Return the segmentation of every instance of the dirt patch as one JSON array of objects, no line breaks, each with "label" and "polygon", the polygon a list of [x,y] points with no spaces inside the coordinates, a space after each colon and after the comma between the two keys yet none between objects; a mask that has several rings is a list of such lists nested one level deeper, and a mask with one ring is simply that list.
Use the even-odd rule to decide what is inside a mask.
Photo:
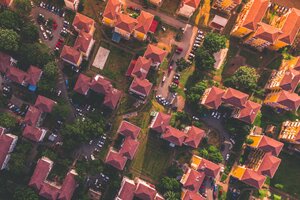
[{"label": "dirt patch", "polygon": [[173,42],[176,35],[176,33],[172,30],[169,28],[168,27],[166,31],[161,31],[161,29],[158,33],[157,38],[160,43],[163,43],[169,46],[171,46]]},{"label": "dirt patch", "polygon": [[183,96],[178,96],[177,99],[177,110],[179,111],[183,111],[183,110],[185,106],[185,100]]},{"label": "dirt patch", "polygon": [[271,0],[271,2],[277,3],[277,4],[291,8],[295,8],[300,9],[300,1],[298,0]]},{"label": "dirt patch", "polygon": [[241,66],[245,65],[246,63],[246,59],[244,57],[237,55],[239,56],[237,56],[231,60],[228,64],[229,67],[226,70],[224,74],[227,77],[233,74],[234,74],[235,71]]}]

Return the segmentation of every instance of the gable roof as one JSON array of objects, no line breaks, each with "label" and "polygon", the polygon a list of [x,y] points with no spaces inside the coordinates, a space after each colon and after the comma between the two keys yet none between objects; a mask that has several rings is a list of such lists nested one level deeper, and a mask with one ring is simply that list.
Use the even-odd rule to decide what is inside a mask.
[{"label": "gable roof", "polygon": [[41,115],[41,111],[37,108],[33,106],[30,106],[26,113],[24,120],[24,123],[28,124],[26,125],[36,126],[37,123]]},{"label": "gable roof", "polygon": [[0,4],[4,6],[9,6],[13,0],[0,0]]},{"label": "gable roof", "polygon": [[232,105],[236,107],[243,107],[243,106],[246,102],[249,96],[248,94],[244,93],[232,88],[228,88],[225,93],[222,97],[222,99],[224,103]]},{"label": "gable roof", "polygon": [[258,23],[259,26],[254,35],[254,37],[262,39],[271,43],[274,43],[277,39],[281,32],[278,28],[275,27],[262,22]]},{"label": "gable roof", "polygon": [[42,70],[39,68],[35,66],[33,66],[31,65],[28,70],[27,72],[26,81],[28,83],[31,85],[32,85],[36,86],[38,82],[39,81],[42,74]]},{"label": "gable roof", "polygon": [[130,86],[130,90],[131,90],[135,91],[145,96],[148,96],[150,92],[152,87],[152,83],[150,82],[146,79],[144,79],[134,78],[134,79],[131,84]]},{"label": "gable roof", "polygon": [[273,178],[282,160],[277,157],[267,153],[263,158],[262,162],[259,167],[257,171],[261,174],[268,177]]},{"label": "gable roof", "polygon": [[64,45],[64,46],[61,52],[60,57],[61,58],[66,60],[70,62],[75,64],[79,61],[81,57],[81,53],[76,49],[73,47],[67,46],[69,45]]},{"label": "gable roof", "polygon": [[26,125],[26,127],[24,129],[22,134],[23,136],[24,137],[28,139],[36,142],[40,141],[43,132],[42,129],[39,128],[34,126]]},{"label": "gable roof", "polygon": [[150,187],[149,186],[144,184],[140,182],[137,186],[135,193],[135,197],[138,197],[139,199],[146,200],[153,200],[155,197],[157,192],[156,191],[154,188]]},{"label": "gable roof", "polygon": [[43,183],[43,184],[40,190],[39,195],[45,198],[46,199],[52,200],[56,200],[59,194],[59,192],[58,188],[54,185],[46,183]]},{"label": "gable roof", "polygon": [[65,178],[61,187],[60,192],[58,199],[61,200],[71,200],[74,192],[77,186],[75,176],[78,174],[73,170],[72,170],[68,172]]},{"label": "gable roof", "polygon": [[167,126],[168,126],[171,119],[171,115],[165,114],[161,112],[158,112],[154,119],[152,120],[154,120],[152,124],[151,123],[151,128],[157,132],[160,133],[164,132]]},{"label": "gable roof", "polygon": [[10,147],[12,143],[14,140],[14,139],[11,134],[5,134],[1,133],[0,136],[0,169],[1,169],[8,154],[10,150]]},{"label": "gable roof", "polygon": [[142,10],[138,18],[137,19],[137,25],[135,26],[135,30],[145,34],[147,34],[149,30],[153,20],[154,20],[154,15],[151,14]]},{"label": "gable roof", "polygon": [[91,42],[93,38],[90,34],[83,31],[80,31],[76,39],[74,44],[74,48],[78,50],[79,51],[86,53],[87,53],[88,50]]},{"label": "gable roof", "polygon": [[241,109],[237,118],[240,120],[245,122],[251,124],[254,122],[257,115],[260,110],[261,106],[261,105],[252,101],[248,100],[247,100],[244,106],[245,107]]},{"label": "gable roof", "polygon": [[145,58],[150,59],[153,61],[151,62],[158,63],[162,63],[162,62],[166,56],[167,54],[168,53],[164,50],[158,47],[151,44],[150,43],[147,47],[146,52],[145,50],[144,56]]},{"label": "gable roof", "polygon": [[79,13],[76,13],[75,17],[72,24],[73,26],[82,31],[86,31],[84,32],[89,33],[91,29],[94,25],[95,21],[92,19],[86,16]]},{"label": "gable roof", "polygon": [[138,61],[136,61],[131,73],[131,76],[135,76],[141,79],[145,79],[151,67],[151,62],[152,64],[151,60],[144,58],[146,57],[139,56],[137,60]]},{"label": "gable roof", "polygon": [[48,98],[41,95],[40,96],[39,94],[37,98],[34,106],[40,110],[40,111],[49,113],[52,112],[53,107],[57,104],[56,102],[51,99]]},{"label": "gable roof", "polygon": [[186,137],[186,134],[183,132],[177,129],[170,126],[167,126],[165,131],[161,137],[166,140],[176,145],[181,146],[182,146],[183,143]]},{"label": "gable roof", "polygon": [[127,121],[125,121],[123,120],[120,125],[117,132],[125,136],[126,137],[131,137],[132,139],[136,139],[138,136],[141,130],[141,128]]},{"label": "gable roof", "polygon": [[21,84],[25,81],[27,74],[27,73],[21,70],[16,67],[11,66],[8,70],[6,74],[6,75],[10,80],[19,84]]},{"label": "gable roof", "polygon": [[197,192],[200,188],[203,182],[205,177],[205,173],[202,171],[203,172],[199,172],[190,168],[189,168],[186,174],[184,175],[182,183],[184,188],[189,189],[189,190]]},{"label": "gable roof", "polygon": [[271,152],[274,156],[278,156],[282,149],[284,145],[283,143],[271,138],[267,136],[262,136],[262,137],[257,147],[258,148],[264,150],[266,152]]},{"label": "gable roof", "polygon": [[187,134],[187,136],[184,141],[184,144],[190,146],[194,148],[198,148],[199,145],[202,139],[206,134],[204,130],[201,129],[194,126],[191,126],[188,131]]},{"label": "gable roof", "polygon": [[198,8],[199,4],[200,4],[200,0],[183,0],[184,4],[185,4],[194,8]]},{"label": "gable roof", "polygon": [[132,200],[134,196],[134,192],[136,188],[136,187],[135,183],[131,180],[127,179],[129,178],[124,177],[122,181],[120,190],[118,194],[118,198],[122,200]]},{"label": "gable roof", "polygon": [[113,20],[115,20],[117,16],[117,11],[116,11],[118,6],[120,6],[120,4],[121,4],[119,0],[109,0],[106,5],[105,9],[103,13],[103,17]]},{"label": "gable roof", "polygon": [[298,94],[289,92],[282,90],[278,95],[277,103],[282,105],[293,111],[297,111],[299,107],[300,103],[300,96],[299,98]]},{"label": "gable roof", "polygon": [[117,21],[115,27],[119,28],[120,29],[129,33],[133,33],[132,32],[137,23],[137,20],[127,15],[120,13],[118,13],[117,17]]},{"label": "gable roof", "polygon": [[90,84],[91,78],[83,74],[80,74],[78,77],[78,78],[74,87],[74,91],[75,91],[80,94],[86,95],[88,91],[90,88]]},{"label": "gable roof", "polygon": [[128,137],[127,137],[124,142],[122,147],[119,152],[122,155],[126,157],[131,160],[132,160],[138,148],[139,144],[140,143],[136,140],[132,139]]},{"label": "gable roof", "polygon": [[261,20],[262,22],[263,17],[265,14],[268,8],[269,2],[269,0],[254,0],[252,5],[248,12],[242,25],[247,28],[254,31],[257,27],[257,25]]},{"label": "gable roof", "polygon": [[114,167],[119,170],[123,170],[125,166],[127,159],[127,158],[123,156],[119,153],[114,151],[115,150],[110,149],[107,155],[105,162],[106,163]]},{"label": "gable roof", "polygon": [[293,8],[292,8],[290,13],[287,17],[285,22],[281,30],[282,32],[283,33],[279,36],[278,40],[282,41],[288,44],[292,44],[294,41],[299,30],[300,26],[300,10]]},{"label": "gable roof", "polygon": [[266,177],[262,175],[259,174],[259,173],[249,169],[246,169],[241,179],[244,182],[256,188],[260,189],[263,185],[266,179]]}]

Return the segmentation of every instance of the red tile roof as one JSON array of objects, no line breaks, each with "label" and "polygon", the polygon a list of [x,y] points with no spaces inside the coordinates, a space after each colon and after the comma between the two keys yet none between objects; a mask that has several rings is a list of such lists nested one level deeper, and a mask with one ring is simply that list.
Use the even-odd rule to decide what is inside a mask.
[{"label": "red tile roof", "polygon": [[9,153],[10,147],[14,139],[14,138],[7,134],[1,134],[0,137],[0,169],[2,168],[3,164],[8,153]]},{"label": "red tile roof", "polygon": [[263,158],[262,162],[259,167],[257,171],[261,174],[268,177],[273,178],[281,162],[281,158],[280,160],[279,158],[267,153]]},{"label": "red tile roof", "polygon": [[96,75],[92,80],[90,86],[91,89],[98,93],[105,94],[109,92],[112,88],[111,82],[103,77],[99,75]]},{"label": "red tile roof", "polygon": [[39,81],[42,74],[42,70],[39,68],[31,65],[27,72],[26,81],[28,83],[31,85],[32,85],[36,86]]},{"label": "red tile roof", "polygon": [[124,157],[119,153],[114,151],[115,150],[110,149],[109,153],[108,153],[106,158],[105,163],[109,164],[119,170],[123,170],[125,166],[127,159],[128,158]]},{"label": "red tile roof", "polygon": [[21,84],[25,81],[27,74],[27,73],[15,67],[10,67],[7,72],[6,74],[9,79],[14,82]]},{"label": "red tile roof", "polygon": [[119,28],[120,29],[129,33],[133,33],[132,32],[137,23],[137,20],[127,15],[120,13],[118,13],[117,20],[115,27]]},{"label": "red tile roof", "polygon": [[134,78],[134,79],[131,84],[130,86],[130,90],[137,93],[142,95],[147,96],[149,95],[152,87],[152,83],[147,80],[148,79],[143,79],[143,80],[138,78]]},{"label": "red tile roof", "polygon": [[244,106],[245,107],[241,109],[237,118],[240,120],[245,122],[251,124],[254,122],[257,115],[260,110],[261,106],[260,104],[253,102],[249,100],[248,99]]},{"label": "red tile roof", "polygon": [[43,184],[43,183],[46,179],[52,167],[53,162],[46,158],[43,158],[38,160],[36,167],[30,180],[29,185],[29,186],[34,188],[39,191],[41,188]]},{"label": "red tile roof", "polygon": [[269,2],[269,0],[254,0],[253,4],[252,5],[247,14],[243,23],[243,27],[245,27],[251,30],[256,30],[257,26],[258,23],[262,21],[263,17],[265,14],[268,8]]},{"label": "red tile roof", "polygon": [[264,150],[266,152],[271,152],[274,156],[278,156],[282,149],[284,145],[283,143],[271,138],[266,136],[262,136],[262,137],[257,147],[260,149]]},{"label": "red tile roof", "polygon": [[300,96],[299,98],[298,94],[289,92],[283,90],[278,94],[279,96],[277,100],[277,103],[282,105],[288,108],[289,110],[296,111],[298,110],[300,103]]},{"label": "red tile roof", "polygon": [[79,13],[76,13],[76,15],[73,21],[72,25],[78,29],[82,31],[86,31],[84,32],[89,33],[91,29],[94,25],[95,21],[92,19],[86,16]]},{"label": "red tile roof", "polygon": [[220,166],[210,161],[203,158],[202,159],[200,165],[198,167],[198,172],[199,170],[201,171],[203,170],[204,171],[206,176],[214,177],[215,178],[219,173],[221,168],[220,167]]},{"label": "red tile roof", "polygon": [[74,48],[78,50],[79,51],[86,53],[87,53],[88,50],[93,38],[93,36],[88,33],[84,32],[85,31],[80,31],[78,36],[77,36],[76,40],[74,44]]},{"label": "red tile roof", "polygon": [[183,143],[186,137],[186,134],[183,132],[177,129],[170,126],[167,126],[165,131],[162,136],[162,138],[176,145],[181,146],[182,146]]},{"label": "red tile roof", "polygon": [[74,87],[74,91],[75,91],[80,94],[86,95],[88,91],[90,88],[90,84],[91,78],[83,74],[80,74],[78,78]]},{"label": "red tile roof", "polygon": [[118,198],[122,200],[132,200],[134,196],[134,192],[136,188],[136,185],[133,183],[129,181],[126,180],[128,179],[123,178],[121,188],[119,192]]},{"label": "red tile roof", "polygon": [[136,139],[138,136],[141,130],[142,129],[137,126],[131,123],[126,121],[122,121],[119,127],[117,132],[125,136],[126,137],[131,137],[132,139]]},{"label": "red tile roof", "polygon": [[190,191],[186,191],[182,199],[183,200],[205,200],[205,198],[198,193],[196,192]]},{"label": "red tile roof", "polygon": [[132,139],[129,137],[127,137],[124,142],[121,149],[120,149],[119,153],[124,156],[131,160],[132,160],[138,148],[139,144],[140,143],[136,140]]},{"label": "red tile roof", "polygon": [[58,199],[61,200],[71,200],[74,192],[77,186],[75,178],[75,175],[78,175],[73,171],[69,171],[65,178],[61,187],[60,192]]},{"label": "red tile roof", "polygon": [[209,107],[214,109],[218,109],[218,108],[222,103],[222,96],[223,96],[225,92],[224,90],[217,87],[213,86],[210,90],[204,102],[202,103],[205,105]]},{"label": "red tile roof", "polygon": [[254,35],[254,37],[262,39],[271,43],[274,43],[277,39],[281,32],[278,28],[275,27],[262,22],[258,23],[259,26]]},{"label": "red tile roof", "polygon": [[56,102],[46,97],[40,95],[39,94],[37,98],[34,106],[40,110],[40,111],[49,113],[52,112],[53,107],[57,104]]},{"label": "red tile roof", "polygon": [[183,0],[184,4],[185,4],[194,8],[197,8],[199,6],[200,2],[200,0]]},{"label": "red tile roof", "polygon": [[247,184],[259,189],[262,187],[266,179],[266,177],[262,175],[259,174],[259,173],[249,169],[246,169],[241,179],[241,180]]},{"label": "red tile roof", "polygon": [[188,132],[187,131],[187,136],[185,140],[184,139],[184,144],[190,146],[194,148],[198,148],[199,145],[203,137],[205,137],[206,134],[204,130],[201,129],[194,126],[191,126]]},{"label": "red tile roof", "polygon": [[9,6],[13,0],[0,0],[0,4],[5,6]]},{"label": "red tile roof", "polygon": [[158,112],[155,118],[154,119],[153,124],[151,124],[151,128],[157,132],[160,133],[164,132],[167,126],[168,126],[171,119],[171,115],[165,114],[161,112]]},{"label": "red tile roof", "polygon": [[300,27],[300,10],[293,8],[292,7],[291,13],[288,15],[286,20],[281,30],[283,32],[279,37],[278,39],[288,44],[292,44],[294,41],[296,37]]},{"label": "red tile roof", "polygon": [[23,131],[23,137],[24,137],[30,140],[37,142],[39,142],[41,138],[43,133],[42,129],[38,128],[38,127],[27,125]]},{"label": "red tile roof", "polygon": [[284,90],[292,92],[295,91],[295,90],[298,85],[300,81],[300,71],[299,71],[292,69],[288,69],[285,73],[283,78],[280,83],[280,87]]},{"label": "red tile roof", "polygon": [[61,52],[60,56],[61,58],[66,60],[72,63],[77,64],[81,57],[81,53],[73,47],[72,47],[65,45],[64,46]]},{"label": "red tile roof", "polygon": [[131,73],[131,76],[135,76],[141,79],[145,79],[151,67],[151,62],[152,64],[151,60],[147,59],[144,57],[140,56],[137,60]]},{"label": "red tile roof", "polygon": [[41,112],[39,109],[33,106],[30,106],[26,114],[24,119],[24,123],[28,124],[26,125],[36,126],[38,121],[39,120],[42,113]]},{"label": "red tile roof", "polygon": [[157,193],[155,189],[144,184],[140,183],[139,183],[135,192],[135,197],[136,197],[143,200],[153,200],[155,198],[156,194]]},{"label": "red tile roof", "polygon": [[227,104],[229,104],[233,106],[242,108],[242,107],[246,102],[249,96],[249,95],[232,88],[228,88],[222,98],[223,102]]},{"label": "red tile roof", "polygon": [[56,200],[59,194],[59,189],[53,185],[48,183],[43,183],[43,184],[39,193],[39,195],[45,198],[45,199],[52,200]]},{"label": "red tile roof", "polygon": [[103,17],[110,18],[108,19],[114,20],[116,19],[118,11],[117,9],[120,5],[121,4],[119,0],[109,0],[106,5],[105,9],[103,13]]},{"label": "red tile roof", "polygon": [[103,103],[106,106],[113,110],[116,108],[122,95],[122,92],[119,90],[115,89],[111,89],[108,93],[106,93]]},{"label": "red tile roof", "polygon": [[147,47],[146,52],[145,50],[144,56],[145,58],[150,59],[153,61],[151,62],[158,63],[162,63],[162,62],[166,56],[167,54],[167,52],[165,50],[161,49],[158,47],[151,44],[150,43]]},{"label": "red tile roof", "polygon": [[200,188],[203,182],[205,177],[205,173],[202,171],[203,172],[199,172],[190,168],[189,169],[185,175],[186,177],[185,182],[182,183],[184,188],[189,189],[189,190],[197,192]]},{"label": "red tile roof", "polygon": [[138,18],[137,19],[137,25],[135,26],[135,30],[136,30],[142,33],[147,34],[149,30],[153,20],[154,20],[154,15],[151,14],[147,12],[143,11],[142,10]]},{"label": "red tile roof", "polygon": [[0,72],[6,73],[4,72],[6,72],[9,67],[10,69],[11,63],[11,56],[9,56],[9,55],[2,52],[0,52]]}]

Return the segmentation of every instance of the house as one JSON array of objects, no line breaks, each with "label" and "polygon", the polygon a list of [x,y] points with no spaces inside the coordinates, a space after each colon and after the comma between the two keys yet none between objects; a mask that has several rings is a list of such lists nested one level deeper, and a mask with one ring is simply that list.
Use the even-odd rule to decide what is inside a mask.
[{"label": "house", "polygon": [[109,0],[106,5],[105,9],[102,16],[103,17],[102,22],[104,24],[111,27],[114,27],[117,20],[117,16],[120,11],[121,11],[121,5],[122,5],[120,0]]},{"label": "house", "polygon": [[9,55],[2,52],[0,52],[0,72],[4,73],[8,72],[6,71],[11,67],[9,66],[13,66],[14,62],[14,59],[10,56]]},{"label": "house", "polygon": [[74,66],[79,67],[82,61],[83,57],[82,53],[76,49],[65,44],[61,52],[60,57],[62,60]]},{"label": "house", "polygon": [[252,101],[249,100],[248,99],[244,105],[244,107],[240,109],[240,108],[235,109],[235,110],[232,115],[233,117],[245,122],[249,124],[253,124],[255,120],[257,115],[260,111],[261,107],[261,105]]},{"label": "house", "polygon": [[90,85],[90,89],[91,89],[95,92],[97,93],[104,94],[104,95],[109,92],[112,88],[111,82],[103,77],[104,76],[97,75],[93,78],[92,79]]},{"label": "house", "polygon": [[35,66],[33,66],[31,65],[28,70],[27,73],[26,79],[25,82],[30,85],[33,86],[37,86],[37,84],[39,81],[42,75],[43,71],[39,68]]},{"label": "house", "polygon": [[123,177],[123,180],[122,180],[120,189],[115,199],[116,200],[131,200],[135,199],[152,200],[164,200],[164,198],[160,195],[152,184],[150,184],[143,180],[137,177],[133,180],[130,179],[126,177]]},{"label": "house", "polygon": [[74,11],[77,11],[80,0],[64,0],[66,8]]},{"label": "house", "polygon": [[142,41],[146,40],[147,36],[147,34],[149,30],[154,19],[154,15],[151,14],[147,12],[143,11],[141,11],[141,12],[137,19],[137,23],[134,29],[134,33],[133,34],[135,38]]},{"label": "house", "polygon": [[111,147],[106,157],[105,162],[105,163],[110,165],[119,170],[123,170],[128,159],[132,160],[134,157],[138,148],[139,144],[137,138],[141,130],[140,128],[133,124],[127,121],[122,121],[117,131],[117,133],[125,137],[125,138],[121,147],[118,152]]},{"label": "house", "polygon": [[26,127],[24,129],[22,134],[24,138],[28,139],[35,142],[39,142],[43,141],[44,138],[47,132],[45,129],[39,128],[34,126],[26,125]]},{"label": "house", "polygon": [[193,126],[187,126],[184,131],[186,134],[187,135],[183,143],[188,146],[190,146],[194,148],[198,148],[199,145],[201,141],[206,135],[205,131],[197,127]]},{"label": "house", "polygon": [[151,44],[150,43],[147,47],[146,52],[145,50],[144,56],[147,60],[148,59],[152,60],[152,66],[156,67],[160,67],[159,66],[163,61],[167,55],[167,52],[164,50],[158,47]]},{"label": "house", "polygon": [[223,96],[222,95],[222,100],[224,104],[229,105],[235,107],[242,108],[243,106],[246,102],[249,97],[249,95],[232,88],[227,88],[225,92]]},{"label": "house", "polygon": [[287,91],[282,90],[280,91],[274,91],[268,94],[265,99],[264,101],[264,105],[265,104],[272,107],[282,109],[289,111],[297,111],[299,107],[300,103],[300,98],[298,94],[289,92]]},{"label": "house", "polygon": [[106,94],[103,102],[103,106],[104,105],[109,108],[113,110],[115,110],[117,107],[120,101],[122,94],[122,92],[121,91],[114,88],[113,88],[107,93]]},{"label": "house", "polygon": [[55,199],[62,200],[71,200],[74,192],[77,186],[76,179],[77,174],[75,170],[70,170],[65,177],[62,184],[58,184],[57,182],[52,182],[47,180],[47,178],[52,168],[54,163],[50,159],[46,157],[41,157],[38,161],[35,169],[28,185],[33,188],[36,192],[38,192],[40,196],[46,199],[51,200]]},{"label": "house", "polygon": [[0,5],[7,7],[10,7],[12,5],[13,1],[14,0],[0,0]]},{"label": "house", "polygon": [[79,75],[73,90],[78,93],[83,95],[87,95],[90,88],[90,84],[91,78],[83,74],[81,74]]},{"label": "house", "polygon": [[199,193],[188,190],[183,189],[182,196],[182,198],[180,199],[185,200],[204,200],[207,199],[200,194]]},{"label": "house", "polygon": [[58,103],[48,98],[41,95],[37,95],[39,96],[37,98],[34,106],[41,111],[45,113],[51,113],[53,109],[54,106]]},{"label": "house", "polygon": [[189,190],[190,191],[197,193],[199,190],[205,178],[205,173],[204,171],[200,171],[200,172],[196,170],[189,168],[188,168],[186,172],[182,177],[180,181],[184,188]]},{"label": "house", "polygon": [[282,123],[281,130],[279,134],[278,139],[279,139],[286,142],[294,144],[300,144],[300,123],[297,119],[297,121],[286,121]]},{"label": "house", "polygon": [[88,33],[84,32],[85,31],[80,31],[76,39],[74,44],[74,48],[81,52],[85,59],[88,59],[89,56],[93,46],[95,42],[95,39],[94,41],[93,36]]},{"label": "house", "polygon": [[117,16],[117,20],[115,24],[114,32],[115,32],[119,34],[125,39],[129,40],[132,33],[133,33],[134,29],[138,22],[137,20],[125,14],[119,13]]},{"label": "house", "polygon": [[8,79],[21,85],[26,86],[28,85],[26,81],[27,73],[21,70],[16,67],[10,66],[12,67],[8,68],[6,75]]},{"label": "house", "polygon": [[162,5],[163,1],[164,0],[149,0],[149,4],[150,3],[158,7],[160,7]]},{"label": "house", "polygon": [[30,106],[27,112],[26,113],[25,117],[23,122],[28,125],[33,126],[38,126],[40,122],[42,113],[39,109],[33,106]]},{"label": "house", "polygon": [[0,139],[0,170],[6,169],[9,161],[10,159],[10,154],[14,149],[18,139],[18,137],[12,134],[4,134],[5,130],[2,126],[1,128]]},{"label": "house", "polygon": [[150,94],[151,90],[153,84],[146,79],[144,79],[134,78],[134,79],[131,84],[129,88],[129,93],[138,95],[140,98],[144,99]]},{"label": "house", "polygon": [[200,0],[182,0],[182,1],[178,10],[177,14],[186,18],[190,18],[196,10],[198,7],[200,3]]},{"label": "house", "polygon": [[170,126],[167,126],[164,133],[160,137],[170,142],[170,146],[174,146],[173,147],[176,145],[178,146],[182,146],[182,145],[187,136],[186,135],[184,132]]},{"label": "house", "polygon": [[215,0],[213,4],[213,8],[221,10],[227,12],[225,13],[229,13],[237,6],[242,3],[242,0]]},{"label": "house", "polygon": [[201,99],[201,101],[200,103],[210,109],[218,109],[219,107],[222,103],[222,98],[225,92],[224,90],[214,86],[213,87],[206,89]]},{"label": "house", "polygon": [[135,64],[132,70],[131,75],[132,77],[136,77],[140,79],[144,79],[146,78],[149,71],[151,67],[152,61],[149,59],[144,58],[146,57],[139,56],[135,63]]},{"label": "house", "polygon": [[74,28],[78,33],[82,31],[91,35],[93,35],[95,30],[95,21],[93,19],[79,13],[76,13],[75,17],[72,24]]},{"label": "house", "polygon": [[259,50],[263,50],[264,48],[268,48],[272,50],[277,50],[288,45],[292,45],[295,39],[300,27],[300,10],[292,8],[285,12],[277,15],[273,18],[269,20],[265,20],[270,10],[274,8],[269,0],[250,0],[244,7],[239,16],[236,24],[231,33],[231,35],[242,38],[243,37],[247,37],[244,41],[245,43],[254,47]]},{"label": "house", "polygon": [[154,117],[151,122],[150,127],[153,130],[158,133],[162,133],[165,132],[166,129],[169,124],[171,119],[171,115],[165,114],[161,112],[156,112]]}]

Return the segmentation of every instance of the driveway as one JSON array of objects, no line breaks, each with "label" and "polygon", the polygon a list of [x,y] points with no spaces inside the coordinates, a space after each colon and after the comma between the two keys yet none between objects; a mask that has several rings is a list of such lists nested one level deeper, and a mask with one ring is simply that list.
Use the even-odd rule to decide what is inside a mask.
[{"label": "driveway", "polygon": [[36,21],[37,18],[39,14],[43,14],[44,15],[46,20],[50,18],[51,18],[56,21],[57,25],[58,25],[56,30],[52,30],[53,38],[52,40],[45,40],[42,34],[42,32],[39,27],[39,29],[40,37],[46,45],[50,47],[52,49],[54,49],[58,39],[60,38],[60,31],[62,31],[64,18],[61,17],[43,8],[37,6],[33,8],[31,14],[32,18]]}]

